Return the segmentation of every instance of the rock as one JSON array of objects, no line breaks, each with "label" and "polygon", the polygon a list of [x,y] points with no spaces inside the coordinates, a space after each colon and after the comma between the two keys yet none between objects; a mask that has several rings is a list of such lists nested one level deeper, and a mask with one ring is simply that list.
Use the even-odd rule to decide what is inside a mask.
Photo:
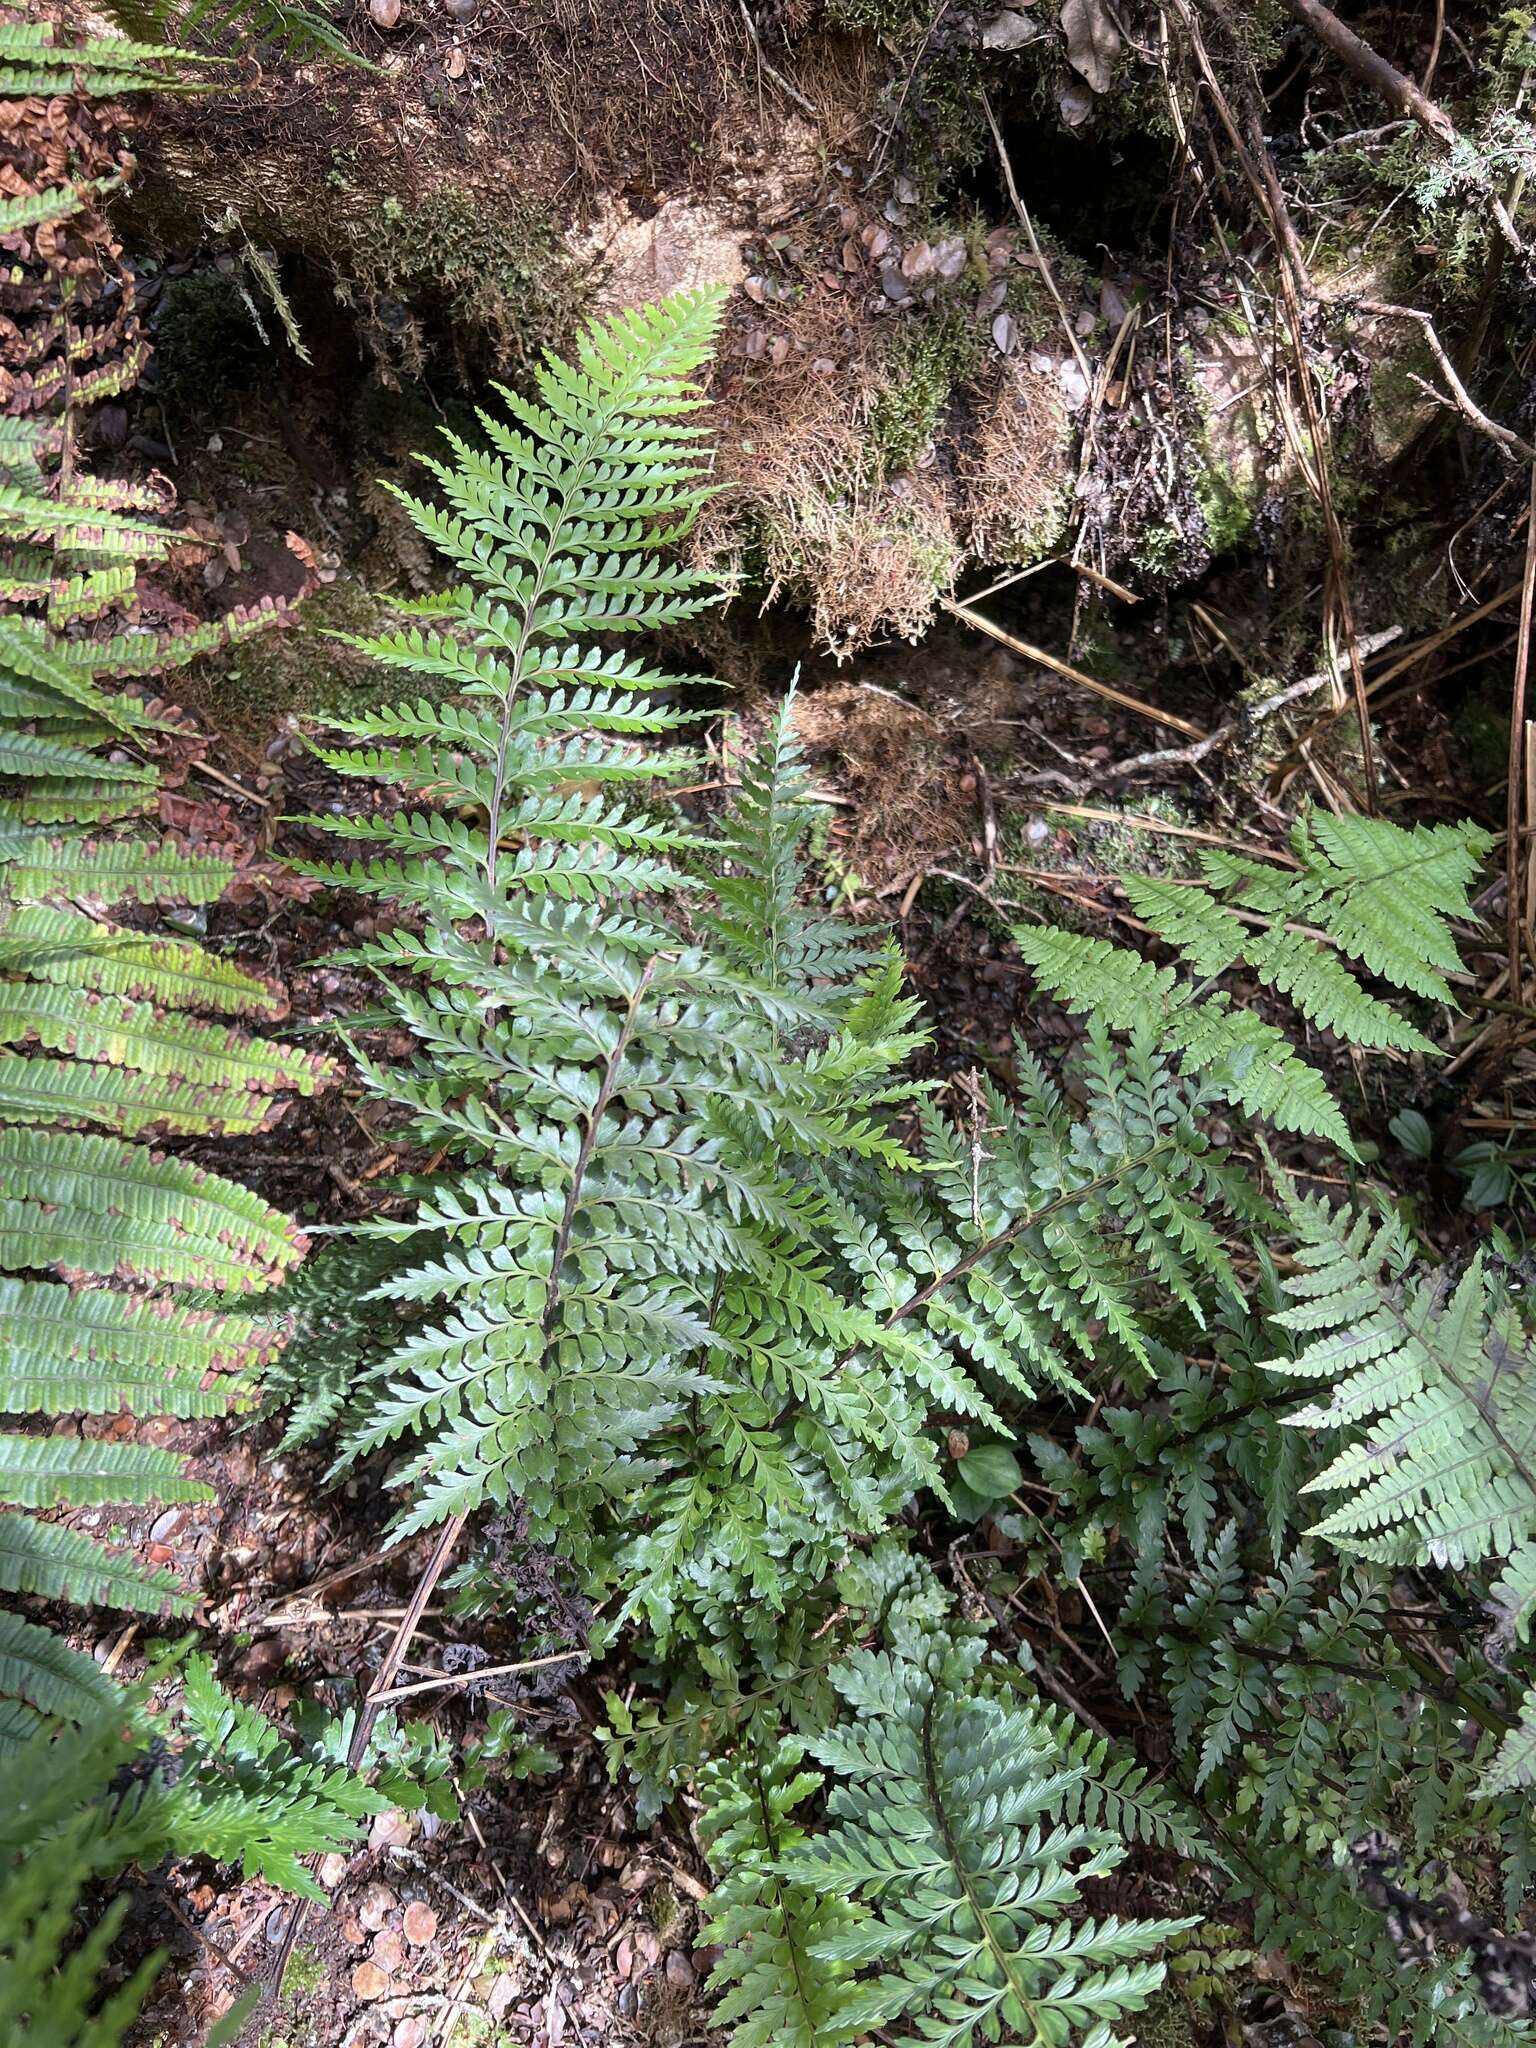
[{"label": "rock", "polygon": [[369,1833],[369,1846],[374,1849],[408,1843],[412,1832],[409,1816],[399,1809],[391,1808],[373,1820]]},{"label": "rock", "polygon": [[426,2038],[426,2029],[423,2021],[415,2017],[409,2017],[396,2024],[391,2039],[391,2048],[421,2048]]},{"label": "rock", "polygon": [[478,17],[480,10],[480,0],[446,0],[446,10],[449,16],[457,25],[468,25]]},{"label": "rock", "polygon": [[269,1637],[256,1642],[248,1649],[235,1668],[235,1675],[244,1682],[255,1684],[267,1684],[281,1668],[286,1658],[286,1650],[280,1637]]},{"label": "rock", "polygon": [[378,1935],[370,1951],[370,1959],[387,1973],[392,1974],[401,1967],[404,1960],[404,1944],[400,1934],[390,1929]]},{"label": "rock", "polygon": [[743,284],[748,272],[742,254],[743,234],[732,226],[725,210],[690,196],[679,196],[665,201],[649,219],[639,220],[622,200],[609,200],[585,234],[566,238],[573,257],[600,262],[602,273],[593,310],[608,312],[657,302],[678,290],[718,284],[734,288]]},{"label": "rock", "polygon": [[999,13],[986,23],[982,31],[981,44],[983,49],[1001,51],[1014,50],[1044,33],[1043,29],[1026,15],[1010,9]]},{"label": "rock", "polygon": [[399,23],[402,11],[401,0],[369,0],[369,15],[376,26],[386,31],[395,29]]},{"label": "rock", "polygon": [[420,1947],[432,1941],[437,1931],[437,1916],[431,1907],[421,1901],[414,1901],[406,1907],[403,1922],[403,1931],[406,1942]]},{"label": "rock", "polygon": [[678,1948],[668,1952],[665,1963],[665,1975],[668,1982],[678,1989],[691,1989],[695,1982],[695,1973],[693,1965],[687,1954]]},{"label": "rock", "polygon": [[346,1873],[348,1863],[348,1859],[345,1855],[333,1852],[323,1857],[319,1865],[317,1874],[320,1884],[327,1889],[332,1889],[341,1882]]}]

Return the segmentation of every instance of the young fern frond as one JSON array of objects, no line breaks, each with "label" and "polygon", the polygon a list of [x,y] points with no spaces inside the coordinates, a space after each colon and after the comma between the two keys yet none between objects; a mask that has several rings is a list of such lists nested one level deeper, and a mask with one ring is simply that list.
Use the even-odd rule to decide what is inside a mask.
[{"label": "young fern frond", "polygon": [[783,1875],[784,1860],[803,1849],[808,1836],[793,1811],[822,1787],[821,1773],[803,1768],[807,1745],[799,1738],[783,1738],[764,1756],[747,1740],[731,1758],[706,1764],[700,1779],[702,1846],[722,1875],[711,1895],[707,1938],[724,1949],[709,1979],[716,2026],[731,2028],[731,2048],[838,2048],[863,2032],[862,1997],[851,1965],[822,1953],[826,1943],[855,1929],[868,1915],[841,1894],[794,1884]]}]

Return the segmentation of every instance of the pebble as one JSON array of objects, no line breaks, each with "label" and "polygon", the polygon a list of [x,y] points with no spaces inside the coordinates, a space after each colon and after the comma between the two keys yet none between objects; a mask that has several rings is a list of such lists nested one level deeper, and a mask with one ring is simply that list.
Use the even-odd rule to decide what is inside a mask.
[{"label": "pebble", "polygon": [[347,1871],[348,1859],[345,1855],[333,1852],[323,1857],[318,1868],[318,1879],[322,1886],[328,1889],[332,1889],[341,1882]]},{"label": "pebble", "polygon": [[412,1945],[421,1946],[431,1942],[436,1934],[438,1924],[437,1915],[430,1906],[420,1901],[414,1901],[406,1907],[403,1920],[403,1929],[405,1940]]},{"label": "pebble", "polygon": [[391,2037],[391,2048],[421,2048],[426,2038],[426,2030],[423,2021],[415,2017],[409,2017],[400,2021],[395,2027]]},{"label": "pebble", "polygon": [[666,1956],[665,1973],[667,1981],[675,1987],[688,1990],[695,1984],[695,1972],[690,1958],[681,1949],[674,1949]]},{"label": "pebble", "polygon": [[375,1882],[365,1888],[357,1902],[357,1916],[363,1928],[375,1933],[382,1929],[389,1914],[398,1904],[397,1895],[385,1885]]},{"label": "pebble", "polygon": [[390,1809],[374,1818],[369,1833],[369,1847],[376,1849],[408,1843],[412,1831],[409,1817],[399,1809]]},{"label": "pebble", "polygon": [[404,1944],[400,1935],[392,1931],[385,1931],[378,1936],[370,1951],[370,1959],[389,1974],[399,1969],[404,1960]]},{"label": "pebble", "polygon": [[351,1986],[354,1995],[361,2000],[373,2000],[384,1994],[389,1988],[390,1979],[383,1969],[371,1961],[363,1961],[352,1971]]}]

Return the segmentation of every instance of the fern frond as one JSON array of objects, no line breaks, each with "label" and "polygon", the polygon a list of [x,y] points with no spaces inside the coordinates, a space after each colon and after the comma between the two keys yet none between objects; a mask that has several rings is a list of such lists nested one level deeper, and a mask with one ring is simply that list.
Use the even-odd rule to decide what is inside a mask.
[{"label": "fern frond", "polygon": [[117,1686],[101,1673],[91,1658],[64,1645],[52,1632],[0,1608],[0,1699],[19,1700],[43,1717],[86,1722],[94,1713],[118,1706],[122,1698]]},{"label": "fern frond", "polygon": [[[24,1514],[0,1513],[0,1590],[82,1605],[109,1605],[120,1609],[186,1613],[195,1603],[165,1571],[147,1571],[135,1561],[67,1526],[45,1523]],[[5,1438],[0,1437],[0,1464],[3,1468]],[[0,1496],[6,1482],[0,1473]]]},{"label": "fern frond", "polygon": [[1531,1343],[1508,1292],[1491,1280],[1479,1253],[1452,1290],[1438,1274],[1415,1277],[1416,1245],[1397,1211],[1364,1212],[1345,1233],[1322,1201],[1290,1196],[1285,1209],[1297,1246],[1298,1274],[1283,1285],[1296,1304],[1273,1318],[1278,1326],[1310,1337],[1293,1357],[1268,1362],[1276,1373],[1319,1384],[1328,1396],[1286,1417],[1294,1426],[1352,1430],[1356,1437],[1304,1490],[1345,1496],[1313,1531],[1348,1552],[1381,1561],[1464,1565],[1488,1557],[1520,1557],[1536,1535],[1536,1383]]},{"label": "fern frond", "polygon": [[[1261,985],[1285,997],[1311,1022],[1362,1048],[1428,1053],[1436,1049],[1392,1004],[1370,993],[1345,961],[1346,955],[1397,990],[1450,1003],[1446,974],[1460,965],[1451,921],[1473,917],[1466,892],[1492,842],[1474,825],[1402,828],[1378,819],[1314,817],[1300,821],[1291,837],[1299,868],[1286,869],[1215,851],[1203,854],[1204,883],[1184,885],[1128,875],[1124,887],[1135,911],[1204,981],[1242,962]],[[1297,1056],[1285,1034],[1250,1010],[1236,1011],[1224,990],[1201,996],[1189,982],[1108,941],[1052,929],[1020,928],[1014,940],[1043,985],[1064,1003],[1119,1031],[1153,1027],[1190,1070],[1205,1073],[1251,1116],[1284,1129],[1327,1138],[1345,1152],[1352,1151],[1346,1123],[1320,1075]]]},{"label": "fern frond", "polygon": [[1164,1978],[1155,1950],[1193,1920],[1127,1922],[1077,1917],[1081,1882],[1114,1869],[1126,1852],[1117,1834],[1060,1818],[1084,1773],[1063,1759],[1045,1720],[975,1690],[975,1646],[963,1650],[943,1642],[924,1644],[914,1661],[886,1653],[856,1652],[832,1676],[852,1718],[812,1743],[812,1754],[837,1777],[828,1801],[830,1827],[781,1859],[783,1874],[809,1891],[869,1902],[868,1917],[816,1944],[813,1954],[880,1972],[863,1980],[862,2027],[892,2028],[903,2045],[938,2040],[963,2048],[1013,2032],[1025,2041],[1065,2041],[1080,2031],[1099,2041],[1119,2018],[1141,2009]]}]

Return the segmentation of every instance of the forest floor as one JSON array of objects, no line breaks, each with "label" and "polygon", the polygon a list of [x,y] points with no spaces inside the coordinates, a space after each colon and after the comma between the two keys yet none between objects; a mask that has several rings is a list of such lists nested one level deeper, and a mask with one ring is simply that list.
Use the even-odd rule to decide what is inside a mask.
[{"label": "forest floor", "polygon": [[[826,882],[855,915],[895,929],[934,1036],[929,1066],[963,1119],[979,1073],[1008,1074],[1015,1036],[1061,1042],[1066,1020],[1028,995],[1007,930],[1043,915],[1103,934],[1134,929],[1119,877],[1179,868],[1193,847],[1281,853],[1300,796],[1347,806],[1361,776],[1337,677],[1313,677],[1276,748],[1254,718],[1296,648],[1316,646],[1327,570],[1279,517],[1185,574],[1096,573],[1066,538],[1003,588],[973,560],[917,645],[878,632],[850,658],[833,659],[803,604],[739,596],[688,654],[728,685],[688,806],[717,811],[766,712],[798,678],[797,722],[829,808]],[[393,1811],[318,1873],[331,1904],[306,1912],[281,1995],[250,2035],[265,2048],[683,2045],[709,2039],[701,1908],[709,1876],[681,1807],[642,1829],[594,1734],[625,1668],[588,1669],[582,1608],[553,1564],[526,1572],[506,1615],[488,1622],[429,1605],[402,1670],[408,1703],[461,1737],[500,1705],[560,1761],[558,1771],[461,1789],[459,1820]],[[231,260],[189,230],[156,228],[141,262],[160,363],[111,430],[123,469],[169,476],[188,527],[215,546],[183,572],[220,605],[248,601],[298,575],[286,535],[300,534],[321,578],[299,621],[188,674],[179,694],[212,739],[186,800],[214,806],[253,853],[302,860],[325,843],[299,816],[326,814],[337,787],[302,742],[324,710],[367,695],[367,665],[326,629],[366,631],[388,597],[420,595],[436,571],[381,482],[403,483],[439,424],[469,424],[463,348],[449,345],[415,378],[381,363],[365,329],[392,318],[390,290],[343,311],[302,259],[287,282],[313,364],[252,341]],[[324,1446],[282,1450],[283,1418],[150,1424],[147,1439],[184,1452],[213,1499],[123,1521],[92,1508],[75,1519],[175,1572],[201,1595],[191,1625],[215,1632],[224,1682],[277,1717],[303,1692],[345,1707],[365,1691],[417,1585],[430,1539],[390,1543],[386,1460],[333,1483]],[[1510,577],[1525,543],[1505,477],[1432,437],[1375,528],[1364,510],[1355,572],[1382,809],[1402,821],[1504,817]],[[145,2041],[191,2039],[279,1954],[295,1908],[273,1888],[207,1864],[140,1881],[122,1959],[162,1944],[172,1957],[146,2015]],[[370,1004],[365,977],[331,958],[374,929],[365,899],[275,881],[236,893],[209,927],[239,961],[288,987],[287,1031],[334,1036]],[[365,1087],[347,1079],[238,1145],[238,1175],[313,1229],[358,1221],[401,1160]],[[475,35],[455,37],[434,17],[411,40],[390,82],[439,145],[450,118],[480,119],[501,51],[520,47],[507,8],[491,5]],[[1502,1137],[1528,1113],[1533,1057],[1523,1044],[1490,1068],[1478,1050],[1499,986],[1490,951],[1455,1040],[1459,1079],[1435,1110],[1466,1141]],[[720,65],[751,69],[755,43],[731,30],[666,70],[647,175],[624,188],[643,219],[681,190]],[[631,76],[618,60],[588,77],[542,180],[587,179],[589,204],[615,175],[611,135],[594,114]],[[1113,306],[1129,271],[1147,284],[1176,243],[1135,245],[1129,208],[1114,214],[1117,250],[1080,231],[1072,273],[1085,304]],[[1304,1989],[1259,1967],[1240,2024],[1252,2048],[1307,2040]],[[876,130],[844,125],[826,143],[818,178],[854,149],[871,220],[903,213]],[[1093,490],[1139,505],[1146,449],[1106,416]],[[268,104],[248,138],[253,162],[324,119],[309,88]],[[778,178],[746,149],[718,145],[736,184],[758,182],[758,213],[793,212],[802,156]],[[137,1622],[74,1638],[125,1679],[144,1668],[153,1626]],[[736,297],[726,385],[776,341],[756,293]],[[1479,1228],[1406,1154],[1394,1161],[1403,1184],[1426,1187],[1447,1247]],[[1083,1616],[1007,1614],[1048,1671]],[[1418,1072],[1355,1107],[1384,1148],[1391,1116],[1430,1092]],[[840,43],[818,81],[839,106],[856,101],[853,59]],[[345,134],[351,180],[370,132],[355,108],[326,140]],[[203,1164],[232,1164],[236,1149],[213,1139],[185,1148]],[[1387,462],[1374,459],[1360,491],[1386,505]],[[1008,1543],[990,1524],[974,1540],[994,1560]],[[1091,1703],[1108,1721],[1124,1711],[1109,1685]],[[402,1049],[364,1027],[360,1042],[385,1058]],[[827,247],[851,238],[825,202]],[[522,64],[527,105],[543,73]],[[1174,287],[1157,302],[1173,334]]]}]

